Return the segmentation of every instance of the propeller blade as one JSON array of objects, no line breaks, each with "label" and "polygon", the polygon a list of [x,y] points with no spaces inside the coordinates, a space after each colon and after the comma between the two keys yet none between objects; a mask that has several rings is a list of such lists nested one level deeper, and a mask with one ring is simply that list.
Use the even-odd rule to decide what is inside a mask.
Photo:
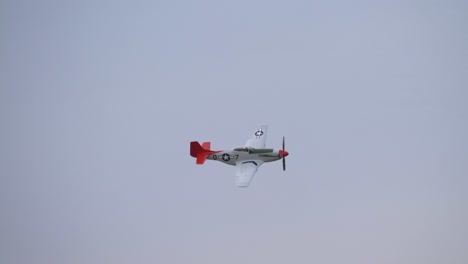
[{"label": "propeller blade", "polygon": [[[287,170],[286,169],[286,165],[285,156],[283,156],[282,159],[283,167],[283,171]],[[285,149],[285,137],[283,136],[282,147],[283,152]]]}]

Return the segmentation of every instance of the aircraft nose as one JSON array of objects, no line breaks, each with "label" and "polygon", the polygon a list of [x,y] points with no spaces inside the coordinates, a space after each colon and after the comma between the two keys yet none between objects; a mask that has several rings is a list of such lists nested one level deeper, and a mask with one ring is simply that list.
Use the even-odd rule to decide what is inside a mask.
[{"label": "aircraft nose", "polygon": [[279,156],[281,157],[285,157],[289,155],[289,154],[287,151],[283,150],[279,150]]}]

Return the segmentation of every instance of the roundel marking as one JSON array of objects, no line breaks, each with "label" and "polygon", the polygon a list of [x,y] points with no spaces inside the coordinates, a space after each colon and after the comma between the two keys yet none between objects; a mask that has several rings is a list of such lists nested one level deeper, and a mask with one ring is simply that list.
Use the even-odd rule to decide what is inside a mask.
[{"label": "roundel marking", "polygon": [[261,130],[259,130],[255,132],[255,136],[259,137],[263,135],[264,132]]},{"label": "roundel marking", "polygon": [[225,161],[229,161],[230,159],[230,158],[229,154],[225,153],[222,155],[222,159]]}]

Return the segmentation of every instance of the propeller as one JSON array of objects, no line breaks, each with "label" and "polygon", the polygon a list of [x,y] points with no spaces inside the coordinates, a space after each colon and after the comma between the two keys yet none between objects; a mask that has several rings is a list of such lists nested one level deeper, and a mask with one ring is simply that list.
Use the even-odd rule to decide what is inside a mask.
[{"label": "propeller", "polygon": [[284,156],[282,159],[283,167],[283,171],[287,170],[286,169],[286,162]]},{"label": "propeller", "polygon": [[290,154],[286,151],[285,150],[285,138],[283,135],[282,150],[279,152],[281,159],[282,157],[283,171],[287,170],[286,169],[286,162],[285,157],[289,155]]}]

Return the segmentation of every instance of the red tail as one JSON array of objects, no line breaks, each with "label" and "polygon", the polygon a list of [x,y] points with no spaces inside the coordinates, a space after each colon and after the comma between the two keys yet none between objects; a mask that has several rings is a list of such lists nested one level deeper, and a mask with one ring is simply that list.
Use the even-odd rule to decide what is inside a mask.
[{"label": "red tail", "polygon": [[190,155],[193,157],[197,158],[196,163],[197,164],[203,164],[208,157],[210,155],[221,151],[214,151],[210,150],[210,142],[203,142],[201,146],[198,141],[194,141],[190,143]]}]

